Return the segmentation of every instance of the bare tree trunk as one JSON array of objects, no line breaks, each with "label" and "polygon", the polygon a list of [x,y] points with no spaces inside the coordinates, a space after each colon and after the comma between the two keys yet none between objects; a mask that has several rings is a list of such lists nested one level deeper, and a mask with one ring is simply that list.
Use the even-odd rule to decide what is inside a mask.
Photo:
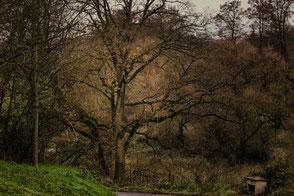
[{"label": "bare tree trunk", "polygon": [[99,166],[102,170],[104,174],[104,175],[108,176],[110,172],[109,173],[109,168],[106,163],[104,155],[104,150],[103,152],[102,146],[101,146],[98,138],[93,138],[92,141],[92,143],[94,154],[96,161],[99,165]]},{"label": "bare tree trunk", "polygon": [[33,154],[33,158],[34,166],[37,167],[38,167],[38,143],[39,125],[39,103],[38,84],[38,50],[36,46],[35,51],[34,67],[33,84],[33,90],[34,94],[33,109],[34,113],[33,118],[33,147],[34,145]]},{"label": "bare tree trunk", "polygon": [[39,159],[38,154],[39,149],[38,145],[39,133],[39,94],[38,90],[39,80],[39,49],[38,44],[40,35],[39,18],[41,6],[40,4],[40,0],[33,0],[32,23],[32,40],[34,45],[32,57],[33,73],[32,83],[33,97],[33,162],[35,167],[38,167]]},{"label": "bare tree trunk", "polygon": [[[113,121],[115,137],[114,140],[114,150],[115,148],[114,157],[114,175],[113,180],[117,182],[122,182],[124,176],[125,170],[125,151],[124,144],[125,144],[123,132],[122,128],[123,120],[122,122],[123,116],[124,105],[125,99],[125,83],[121,82],[120,90],[117,92],[116,107],[114,111],[114,121]],[[123,80],[121,75],[118,76],[118,81],[122,81]]]},{"label": "bare tree trunk", "polygon": [[115,151],[115,160],[114,177],[114,181],[117,182],[122,182],[124,176],[125,170],[125,159],[124,142],[123,137],[119,136],[118,135],[116,142],[116,146],[117,144]]}]

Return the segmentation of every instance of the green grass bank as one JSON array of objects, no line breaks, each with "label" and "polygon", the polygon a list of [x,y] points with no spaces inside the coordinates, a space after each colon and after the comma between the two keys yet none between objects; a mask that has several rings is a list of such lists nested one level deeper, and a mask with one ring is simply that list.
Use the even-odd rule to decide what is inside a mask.
[{"label": "green grass bank", "polygon": [[31,195],[37,196],[36,195],[42,196],[51,195],[60,195],[64,196],[69,195],[84,195],[107,196],[114,196],[115,194],[108,190],[98,181],[90,175],[86,174],[81,170],[69,167],[63,166],[46,164],[42,164],[37,168],[27,164],[19,164],[0,161],[0,195],[24,195],[28,196]]}]

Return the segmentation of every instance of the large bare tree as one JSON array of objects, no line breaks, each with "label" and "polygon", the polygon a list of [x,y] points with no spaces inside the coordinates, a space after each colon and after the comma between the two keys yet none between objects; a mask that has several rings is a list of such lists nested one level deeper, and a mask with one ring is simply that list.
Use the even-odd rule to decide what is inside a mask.
[{"label": "large bare tree", "polygon": [[[154,0],[135,1],[131,0],[118,1],[98,0],[80,2],[87,5],[85,13],[89,22],[89,29],[91,37],[84,38],[84,43],[90,47],[83,48],[86,59],[83,64],[84,78],[80,79],[81,83],[91,88],[99,97],[101,104],[98,109],[106,112],[100,118],[96,127],[107,131],[108,135],[111,135],[114,167],[113,172],[113,179],[120,182],[123,178],[125,167],[125,151],[131,138],[147,123],[158,123],[176,116],[193,105],[192,97],[195,92],[187,89],[185,94],[181,94],[183,87],[181,80],[187,73],[192,63],[197,46],[195,37],[196,31],[206,23],[198,15],[194,14],[187,9],[187,4],[180,1]],[[185,63],[178,61],[180,56],[186,56]],[[98,151],[99,136],[96,140],[96,151]],[[147,75],[152,72],[152,76]]]}]

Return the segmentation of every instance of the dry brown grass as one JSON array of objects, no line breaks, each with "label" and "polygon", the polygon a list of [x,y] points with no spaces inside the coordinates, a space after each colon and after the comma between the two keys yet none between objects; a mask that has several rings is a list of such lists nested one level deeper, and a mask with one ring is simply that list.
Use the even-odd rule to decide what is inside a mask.
[{"label": "dry brown grass", "polygon": [[151,152],[138,152],[133,151],[127,155],[127,180],[128,184],[142,184],[160,182],[169,182],[173,184],[186,184],[190,183],[205,184],[224,184],[236,187],[245,187],[245,181],[246,177],[263,172],[264,166],[253,164],[245,164],[232,166],[222,160],[212,163],[208,160],[199,156],[189,157],[184,157],[179,154],[172,154],[168,151],[153,155]]}]

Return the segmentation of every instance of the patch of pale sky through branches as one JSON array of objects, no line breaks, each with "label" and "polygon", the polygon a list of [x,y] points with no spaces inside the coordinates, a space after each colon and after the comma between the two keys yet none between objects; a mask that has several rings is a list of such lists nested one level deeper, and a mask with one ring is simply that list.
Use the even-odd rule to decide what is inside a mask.
[{"label": "patch of pale sky through branches", "polygon": [[[221,5],[228,1],[229,0],[190,0],[195,6],[197,10],[198,11],[202,11],[208,9],[217,11],[218,10],[219,10],[220,5]],[[245,10],[248,6],[248,0],[241,0],[241,5]]]},{"label": "patch of pale sky through branches", "polygon": [[[199,13],[204,13],[204,15],[208,15],[213,16],[219,12],[220,8],[220,6],[228,2],[233,0],[189,0],[190,3],[192,3],[194,10]],[[211,24],[206,27],[207,29],[211,34],[210,36],[214,38],[214,39],[218,39],[220,37],[217,35],[218,29],[214,24]],[[241,0],[241,6],[245,11],[248,7],[248,0]],[[245,25],[243,31],[247,31],[249,30]],[[247,21],[245,17],[243,23],[243,24],[248,22],[248,19]]]}]

